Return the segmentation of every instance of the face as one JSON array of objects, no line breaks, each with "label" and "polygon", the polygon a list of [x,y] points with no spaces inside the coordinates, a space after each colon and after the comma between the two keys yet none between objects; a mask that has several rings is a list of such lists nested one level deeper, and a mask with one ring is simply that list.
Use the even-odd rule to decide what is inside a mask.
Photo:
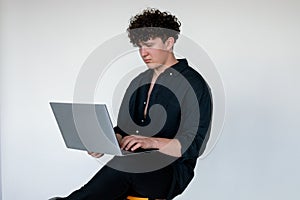
[{"label": "face", "polygon": [[170,54],[170,49],[171,49],[168,44],[167,46],[167,41],[164,43],[161,38],[157,38],[152,38],[146,41],[142,42],[139,43],[139,52],[141,56],[141,57],[148,67],[148,68],[153,69],[157,69],[166,64],[168,57]]}]

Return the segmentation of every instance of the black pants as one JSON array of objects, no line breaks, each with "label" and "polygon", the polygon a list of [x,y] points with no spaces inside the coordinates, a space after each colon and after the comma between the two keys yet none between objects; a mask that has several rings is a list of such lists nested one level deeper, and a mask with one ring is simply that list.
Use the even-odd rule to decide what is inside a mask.
[{"label": "black pants", "polygon": [[152,172],[140,173],[131,173],[119,171],[114,169],[107,166],[104,166],[88,183],[78,190],[74,192],[64,199],[69,200],[124,200],[127,195],[138,194],[143,197],[156,198],[160,198],[162,199],[167,197],[172,181],[173,175],[173,171],[171,166],[166,167]]}]

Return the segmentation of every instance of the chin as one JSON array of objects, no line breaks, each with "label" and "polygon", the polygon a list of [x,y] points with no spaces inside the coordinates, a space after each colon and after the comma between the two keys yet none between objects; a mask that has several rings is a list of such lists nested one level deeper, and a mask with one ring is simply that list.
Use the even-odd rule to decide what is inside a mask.
[{"label": "chin", "polygon": [[155,69],[159,67],[160,65],[156,63],[146,63],[147,67],[150,69]]}]

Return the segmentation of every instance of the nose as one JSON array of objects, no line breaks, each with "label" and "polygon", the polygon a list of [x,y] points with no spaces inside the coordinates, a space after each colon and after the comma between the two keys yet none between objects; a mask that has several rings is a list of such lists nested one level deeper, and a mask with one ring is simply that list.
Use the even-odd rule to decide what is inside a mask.
[{"label": "nose", "polygon": [[143,47],[141,47],[139,48],[140,54],[142,57],[146,57],[148,54],[147,48]]}]

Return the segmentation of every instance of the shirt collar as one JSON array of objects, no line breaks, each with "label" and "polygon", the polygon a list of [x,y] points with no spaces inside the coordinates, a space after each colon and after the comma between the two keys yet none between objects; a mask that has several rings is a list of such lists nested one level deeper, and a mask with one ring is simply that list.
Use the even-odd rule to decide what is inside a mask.
[{"label": "shirt collar", "polygon": [[[162,74],[170,73],[175,76],[176,76],[182,72],[182,71],[188,67],[188,63],[186,59],[177,59],[178,61],[177,63],[171,66],[165,70]],[[146,72],[146,77],[149,77],[151,80],[152,76],[153,70],[149,69]]]},{"label": "shirt collar", "polygon": [[188,67],[188,63],[186,59],[178,59],[177,58],[178,62],[170,67],[164,71],[165,74],[165,72],[169,73],[173,73],[176,76],[181,72]]}]

